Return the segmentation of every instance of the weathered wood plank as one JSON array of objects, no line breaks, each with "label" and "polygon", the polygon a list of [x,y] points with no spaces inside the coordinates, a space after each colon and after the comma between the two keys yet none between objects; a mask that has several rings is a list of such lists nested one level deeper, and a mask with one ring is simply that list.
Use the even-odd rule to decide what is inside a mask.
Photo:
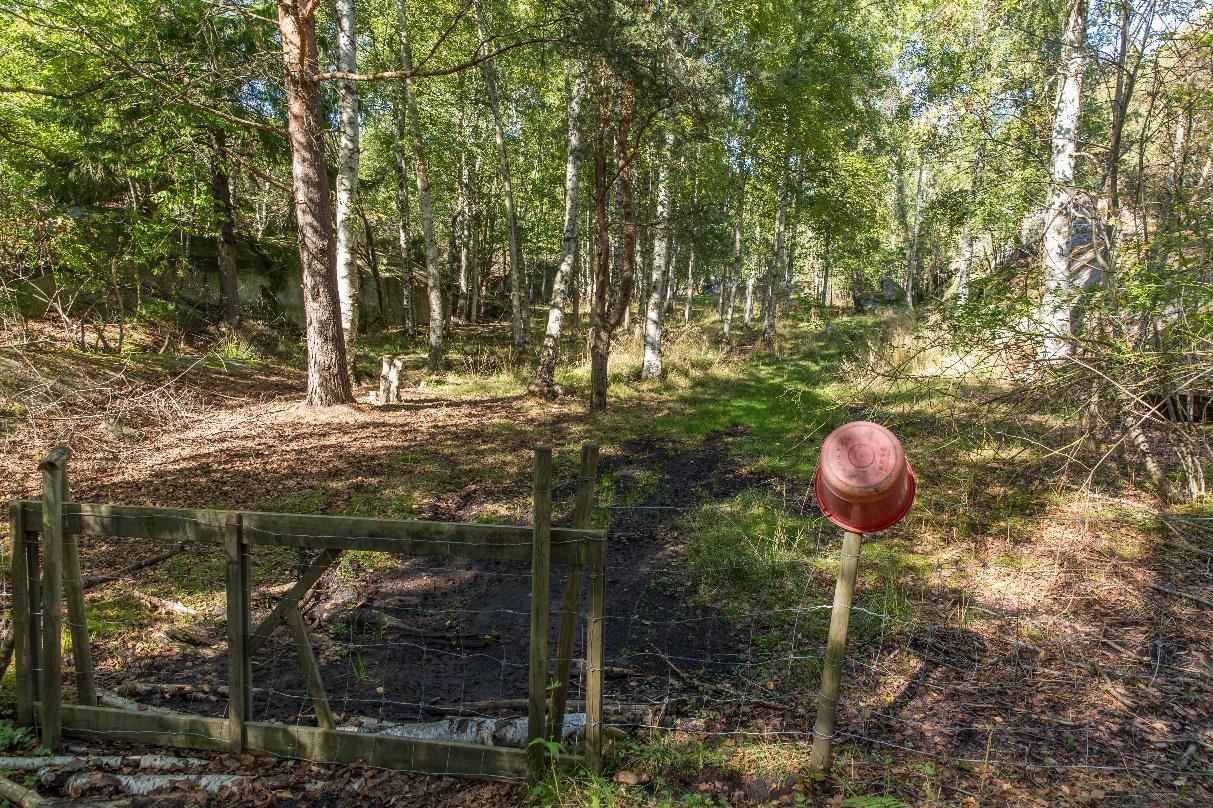
[{"label": "weathered wood plank", "polygon": [[[343,730],[335,730],[252,721],[245,724],[248,751],[265,755],[333,763],[359,763],[385,769],[497,779],[517,779],[526,774],[527,754],[521,749],[432,741]],[[130,741],[186,749],[224,751],[228,749],[228,726],[225,719],[164,712],[136,712],[111,708],[64,704],[64,731],[72,736]],[[561,764],[576,765],[583,761],[579,755],[562,756]]]},{"label": "weathered wood plank", "polygon": [[[531,526],[376,519],[371,518],[163,508],[93,503],[65,503],[63,510],[64,532],[69,533],[223,544],[225,522],[239,512],[245,522],[245,540],[251,545],[362,550],[406,554],[523,561],[531,559]],[[585,563],[587,545],[601,538],[604,531],[552,527],[551,563]],[[42,516],[39,502],[21,501],[26,524],[36,524]]]},{"label": "weathered wood plank", "polygon": [[43,705],[42,714],[41,743],[48,748],[57,749],[61,740],[62,665],[61,606],[63,595],[63,529],[61,508],[63,488],[63,466],[51,463],[49,457],[39,467],[42,471],[43,492],[42,513],[42,530],[44,551],[42,604],[43,644],[40,697]]},{"label": "weathered wood plank", "polygon": [[550,582],[551,520],[551,478],[552,458],[550,446],[542,445],[534,449],[534,465],[533,507],[534,517],[531,576],[532,580],[531,598],[528,721],[529,772],[534,776],[541,771],[545,757],[543,745],[533,742],[544,737],[544,727],[547,679]]},{"label": "weathered wood plank", "polygon": [[[528,561],[531,557],[533,529],[525,526],[392,520],[304,515],[245,513],[246,535],[250,543],[274,546],[332,548],[485,559]],[[559,543],[559,563],[575,563],[581,561],[583,546],[592,537],[585,532],[565,529],[555,537]]]},{"label": "weathered wood plank", "polygon": [[517,779],[526,773],[526,751],[518,749],[459,743],[428,741],[399,737],[260,722],[249,722],[249,751],[321,762],[344,763],[358,762],[369,766],[397,770],[498,779]]},{"label": "weathered wood plank", "polygon": [[[583,564],[568,565],[566,574],[557,643],[555,680],[559,685],[553,693],[548,725],[548,738],[560,739],[571,680],[573,651],[580,614],[580,605],[582,590]],[[595,492],[598,455],[598,445],[586,442],[582,447],[573,518],[573,528],[583,529],[588,527],[591,519]]]},{"label": "weathered wood plank", "polygon": [[323,575],[340,556],[341,550],[324,550],[312,563],[296,583],[283,597],[270,613],[250,635],[248,644],[250,656],[256,654],[269,638],[277,627],[285,618],[289,610],[297,607],[300,600]]},{"label": "weathered wood plank", "polygon": [[28,556],[29,552],[24,513],[18,502],[10,504],[10,529],[12,596],[12,630],[14,634],[14,652],[16,715],[18,724],[31,728],[34,723],[34,677],[31,653],[31,619]]},{"label": "weathered wood plank", "polygon": [[226,574],[226,616],[228,647],[228,666],[229,710],[227,728],[229,747],[233,752],[243,752],[245,747],[245,725],[248,718],[249,695],[247,632],[248,618],[247,583],[247,566],[244,547],[241,540],[241,526],[238,516],[228,524],[225,546]]},{"label": "weathered wood plank", "polygon": [[296,603],[293,603],[286,613],[286,621],[291,631],[298,661],[304,675],[317,719],[318,726],[324,729],[335,729],[336,724],[328,702],[320,670],[310,642],[306,626]]},{"label": "weathered wood plank", "polygon": [[[63,537],[63,583],[67,606],[69,630],[72,638],[72,652],[79,703],[96,707],[97,697],[94,684],[93,668],[84,596],[84,585],[80,567],[78,534],[65,533]],[[64,503],[70,498],[70,487],[65,467],[62,472],[62,496]]]},{"label": "weathered wood plank", "polygon": [[164,712],[139,712],[106,707],[65,704],[62,709],[65,733],[74,736],[117,740],[180,748],[219,751],[227,751],[230,747],[226,719]]}]

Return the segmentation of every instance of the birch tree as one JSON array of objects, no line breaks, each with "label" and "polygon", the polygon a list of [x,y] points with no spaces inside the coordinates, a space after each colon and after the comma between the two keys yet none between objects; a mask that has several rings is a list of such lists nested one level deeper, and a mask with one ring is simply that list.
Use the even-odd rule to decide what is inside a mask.
[{"label": "birch tree", "polygon": [[409,195],[408,190],[408,170],[405,143],[407,138],[406,103],[402,97],[403,93],[398,93],[395,102],[394,111],[396,140],[393,147],[396,189],[397,234],[400,248],[402,293],[403,323],[406,333],[411,335],[416,327],[413,299],[413,282],[411,246],[412,239]]},{"label": "birch tree", "polygon": [[[356,83],[348,79],[339,79],[337,83],[339,106],[339,150],[336,189],[336,258],[337,283],[346,356],[353,378],[356,362],[356,345],[359,309],[359,288],[354,217],[357,204],[360,145],[359,99]],[[335,0],[338,51],[337,64],[340,71],[352,73],[357,72],[357,55],[354,0]]]},{"label": "birch tree", "polygon": [[746,175],[743,169],[737,196],[737,208],[734,215],[733,251],[731,267],[728,274],[727,291],[722,288],[722,294],[727,294],[726,310],[723,331],[723,335],[726,341],[730,339],[732,326],[734,318],[738,284],[740,280],[743,260],[743,233]]},{"label": "birch tree", "polygon": [[1071,246],[1075,200],[1075,169],[1083,76],[1086,64],[1087,0],[1073,0],[1064,31],[1051,138],[1050,189],[1045,221],[1044,242],[1044,280],[1038,319],[1042,332],[1037,360],[1044,363],[1065,359],[1073,352],[1071,317],[1075,289],[1071,275]]},{"label": "birch tree", "polygon": [[435,230],[433,205],[430,193],[426,154],[422,138],[412,74],[413,68],[411,47],[409,41],[405,0],[396,0],[400,58],[402,71],[405,75],[402,82],[405,101],[405,130],[411,152],[425,246],[428,311],[428,343],[427,366],[431,372],[439,370],[443,364],[444,344],[444,294],[438,244]]},{"label": "birch tree", "polygon": [[510,277],[511,320],[514,357],[515,361],[519,360],[525,352],[529,337],[529,318],[527,314],[520,239],[514,195],[498,89],[495,60],[488,54],[490,38],[480,0],[474,0],[473,4],[481,46],[479,55],[481,72],[493,118],[496,147],[502,186],[508,238]]},{"label": "birch tree", "polygon": [[764,307],[763,343],[769,346],[773,344],[775,336],[776,310],[780,294],[781,285],[786,271],[787,255],[787,223],[789,202],[788,159],[785,155],[780,166],[780,185],[778,205],[774,236],[774,252],[768,271],[766,286],[766,301]]},{"label": "birch tree", "polygon": [[[545,335],[539,361],[531,387],[533,391],[545,396],[551,396],[554,390],[554,378],[564,317],[566,291],[570,284],[576,285],[576,263],[578,242],[580,130],[581,109],[586,89],[586,78],[584,72],[579,72],[570,90],[567,107],[568,130],[565,181],[565,210],[560,262],[554,281]],[[574,294],[574,323],[576,318],[576,294]]]},{"label": "birch tree", "polygon": [[667,132],[663,137],[663,146],[658,152],[656,216],[652,264],[649,283],[644,336],[644,350],[641,374],[641,379],[658,379],[662,377],[662,321],[665,305],[665,286],[668,281],[668,258],[670,231],[670,208],[669,163],[673,140],[672,135]]}]

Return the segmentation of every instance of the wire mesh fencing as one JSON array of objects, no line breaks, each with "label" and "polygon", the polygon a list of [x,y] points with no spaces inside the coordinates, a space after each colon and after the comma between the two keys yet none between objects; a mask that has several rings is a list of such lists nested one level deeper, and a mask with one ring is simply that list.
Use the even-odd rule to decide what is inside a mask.
[{"label": "wire mesh fencing", "polygon": [[[849,758],[909,759],[914,766],[955,765],[983,782],[1011,776],[1114,776],[1143,793],[1156,793],[1168,783],[1210,782],[1209,752],[1213,750],[1213,668],[1201,635],[1213,554],[1203,548],[1213,536],[1212,519],[1160,517],[1157,521],[1113,515],[1017,515],[1006,524],[1006,553],[990,562],[961,547],[952,571],[926,570],[912,589],[885,578],[891,553],[886,547],[918,532],[914,524],[865,540],[859,563],[862,597],[852,609],[852,628],[844,666],[844,684],[833,741]],[[820,518],[799,540],[805,572],[803,589],[778,607],[740,608],[734,598],[717,602],[701,587],[651,585],[608,602],[606,663],[607,719],[617,730],[673,751],[720,761],[704,748],[760,749],[791,772],[808,768],[834,581],[839,551],[838,530]],[[622,577],[637,567],[619,538],[651,547],[658,522],[679,519],[686,509],[612,507],[612,552],[607,566],[614,590],[630,588]],[[1154,556],[1167,544],[1179,546],[1191,563],[1180,570]],[[1035,536],[1034,554],[1016,554],[1017,534]],[[741,561],[715,573],[723,578],[748,574]],[[998,525],[988,533],[1002,542]]]}]

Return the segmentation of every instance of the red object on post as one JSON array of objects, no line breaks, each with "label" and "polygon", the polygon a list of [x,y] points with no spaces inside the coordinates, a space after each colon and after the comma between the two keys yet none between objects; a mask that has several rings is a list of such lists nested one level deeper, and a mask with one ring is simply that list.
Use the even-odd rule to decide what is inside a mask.
[{"label": "red object on post", "polygon": [[827,437],[823,444],[820,464],[814,480],[816,498],[824,515],[842,528],[861,533],[877,532],[891,527],[904,517],[913,503],[916,487],[915,477],[898,440],[890,430],[873,422],[857,421],[838,428]]}]

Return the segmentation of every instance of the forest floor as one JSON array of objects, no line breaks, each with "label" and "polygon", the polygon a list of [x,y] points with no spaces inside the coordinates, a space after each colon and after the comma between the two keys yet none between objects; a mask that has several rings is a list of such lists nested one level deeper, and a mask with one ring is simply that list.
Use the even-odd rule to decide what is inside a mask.
[{"label": "forest floor", "polygon": [[[638,358],[630,340],[612,356],[611,410],[594,418],[585,413],[585,364],[571,361],[557,377],[567,394],[551,402],[527,396],[525,376],[509,368],[503,328],[457,327],[447,374],[424,374],[420,346],[388,333],[367,344],[366,373],[378,353],[404,353],[410,361],[402,404],[312,409],[302,406],[299,363],[208,354],[89,354],[57,343],[51,324],[35,325],[36,346],[0,348],[4,498],[36,496],[36,461],[55,442],[70,441],[72,497],[84,501],[490,522],[529,522],[532,446],[554,445],[557,523],[569,523],[580,443],[602,445],[595,525],[609,528],[606,649],[608,703],[647,707],[644,719],[620,721],[603,778],[560,776],[530,787],[309,763],[202,754],[201,770],[247,775],[223,804],[328,805],[1084,805],[1204,805],[1213,800],[1213,620],[1206,602],[1213,597],[1210,524],[1194,509],[1163,520],[1137,487],[1132,457],[1072,448],[1063,409],[1014,396],[990,374],[957,372],[946,356],[908,361],[905,318],[797,312],[782,324],[777,346],[761,350],[747,331],[732,348],[722,349],[715,322],[671,331],[663,383],[634,381]],[[325,578],[308,611],[329,697],[342,720],[427,721],[449,716],[516,715],[526,688],[528,581],[525,566],[351,553]],[[190,547],[162,563],[89,590],[88,607],[99,685],[141,701],[203,714],[224,714],[223,566],[214,548]],[[805,775],[839,535],[817,512],[810,486],[821,440],[834,427],[857,416],[885,422],[900,435],[919,479],[919,501],[904,523],[864,542],[832,772],[826,779]],[[255,717],[304,724],[314,721],[287,641],[277,637],[255,660]],[[254,618],[265,613],[294,576],[295,554],[268,550],[253,558]],[[82,544],[84,576],[111,572],[154,550],[150,542],[88,537]],[[70,742],[76,755],[151,753],[136,745]],[[201,804],[207,796],[178,790],[155,804]],[[63,789],[62,774],[48,776],[44,794]]]}]

